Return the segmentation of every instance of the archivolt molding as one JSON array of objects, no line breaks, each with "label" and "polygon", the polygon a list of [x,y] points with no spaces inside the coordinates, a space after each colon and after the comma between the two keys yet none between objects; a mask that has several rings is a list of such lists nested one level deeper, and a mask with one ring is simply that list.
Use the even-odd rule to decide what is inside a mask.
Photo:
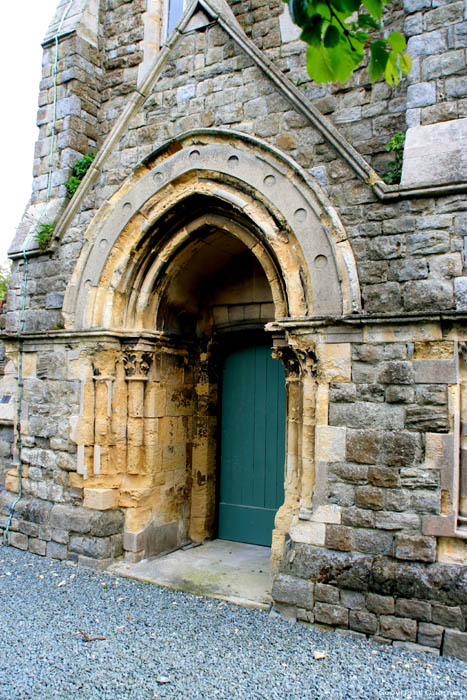
[{"label": "archivolt molding", "polygon": [[[268,255],[274,259],[286,290],[288,309],[283,304],[275,311],[281,316],[304,317],[353,313],[360,310],[360,292],[353,253],[340,220],[317,183],[281,153],[256,139],[225,130],[198,130],[181,136],[154,152],[101,208],[88,229],[87,240],[66,294],[64,311],[67,327],[78,329],[110,327],[117,321],[115,309],[121,301],[117,296],[128,293],[129,284],[135,292],[128,308],[141,309],[144,297],[159,268],[164,267],[175,251],[194,231],[196,223],[183,226],[158,253],[148,273],[142,257],[148,254],[148,240],[153,248],[159,243],[149,234],[164,214],[193,193],[200,193],[222,202],[250,222],[261,238],[247,244],[263,266]],[[241,238],[239,230],[233,231],[232,221],[228,230]],[[129,317],[126,308],[124,323],[128,328]],[[142,292],[139,303],[134,297]]]}]

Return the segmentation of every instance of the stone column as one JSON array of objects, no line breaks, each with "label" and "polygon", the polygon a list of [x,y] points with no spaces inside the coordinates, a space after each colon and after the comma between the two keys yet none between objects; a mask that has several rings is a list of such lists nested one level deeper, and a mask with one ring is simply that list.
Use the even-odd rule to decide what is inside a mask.
[{"label": "stone column", "polygon": [[194,388],[194,403],[192,457],[192,483],[191,492],[189,537],[195,541],[201,541],[213,535],[216,511],[216,479],[217,445],[216,435],[217,423],[218,373],[217,349],[213,342],[209,341],[205,347],[201,347],[196,372]]},{"label": "stone column", "polygon": [[303,349],[296,348],[296,352],[300,363],[302,387],[302,427],[301,460],[302,475],[298,490],[300,497],[300,506],[302,511],[311,511],[316,478],[315,459],[316,392],[317,383],[316,378],[317,363],[313,348]]},{"label": "stone column", "polygon": [[467,342],[459,342],[459,372],[460,394],[460,434],[459,477],[459,512],[460,524],[465,527],[467,524]]},{"label": "stone column", "polygon": [[145,473],[144,424],[144,406],[145,388],[153,359],[152,353],[142,350],[132,350],[124,350],[123,357],[123,363],[125,371],[125,377],[128,387],[128,399],[127,408],[128,412],[127,427],[127,474],[141,475]]},{"label": "stone column", "polygon": [[115,376],[116,355],[114,351],[102,351],[93,358],[94,402],[94,442],[93,471],[94,477],[109,473],[110,467],[109,451],[111,442],[111,426],[113,387]]},{"label": "stone column", "polygon": [[300,362],[295,350],[288,345],[284,343],[273,347],[272,354],[274,359],[279,359],[284,363],[286,378],[286,443],[285,476],[284,482],[285,492],[284,505],[280,508],[276,517],[276,526],[287,531],[290,521],[292,512],[298,509],[300,492],[301,470],[302,415],[302,387]]}]

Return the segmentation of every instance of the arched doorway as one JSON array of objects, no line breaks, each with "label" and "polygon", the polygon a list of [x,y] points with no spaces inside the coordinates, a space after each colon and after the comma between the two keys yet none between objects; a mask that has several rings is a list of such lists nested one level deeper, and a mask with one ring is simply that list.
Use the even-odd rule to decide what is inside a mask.
[{"label": "arched doorway", "polygon": [[308,177],[276,151],[245,135],[209,131],[186,134],[150,155],[96,215],[88,231],[88,240],[67,291],[64,307],[65,327],[90,335],[89,343],[80,365],[83,401],[75,432],[80,472],[86,490],[99,489],[101,496],[125,509],[125,551],[134,561],[185,541],[187,536],[198,541],[215,534],[219,461],[219,408],[222,350],[232,336],[265,329],[266,324],[276,321],[275,356],[285,361],[287,383],[285,497],[275,519],[272,560],[280,561],[287,532],[300,507],[309,508],[315,481],[314,440],[314,340],[294,336],[287,328],[314,315],[331,315],[358,308],[359,292],[353,257],[338,217]]},{"label": "arched doorway", "polygon": [[284,501],[285,428],[285,377],[282,364],[272,359],[270,337],[264,331],[265,324],[275,319],[275,307],[269,278],[278,284],[272,257],[265,270],[246,243],[253,234],[246,221],[215,209],[215,202],[193,200],[187,207],[192,213],[198,205],[211,213],[198,219],[199,225],[168,263],[159,291],[156,315],[158,329],[169,334],[187,348],[193,367],[193,416],[191,449],[192,477],[188,506],[190,513],[188,533],[192,539],[201,540],[217,535],[221,538],[270,546],[275,514]]}]

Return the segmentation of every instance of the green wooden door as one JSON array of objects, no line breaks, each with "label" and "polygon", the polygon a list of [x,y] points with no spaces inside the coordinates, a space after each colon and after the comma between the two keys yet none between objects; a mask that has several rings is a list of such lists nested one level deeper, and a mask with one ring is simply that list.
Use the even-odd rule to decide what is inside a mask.
[{"label": "green wooden door", "polygon": [[270,546],[275,514],[284,499],[285,423],[285,373],[281,362],[272,359],[270,346],[258,345],[231,352],[226,358],[223,371],[222,400],[221,459],[218,538]]}]

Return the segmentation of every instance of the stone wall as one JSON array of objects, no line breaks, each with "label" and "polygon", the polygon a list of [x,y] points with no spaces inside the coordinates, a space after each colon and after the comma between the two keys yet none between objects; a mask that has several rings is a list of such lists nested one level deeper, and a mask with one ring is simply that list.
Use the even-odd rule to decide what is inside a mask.
[{"label": "stone wall", "polygon": [[[133,562],[191,538],[199,541],[215,532],[218,395],[218,363],[208,324],[233,326],[238,313],[259,325],[273,320],[277,356],[286,363],[288,393],[286,502],[277,515],[273,541],[273,596],[279,609],[296,618],[351,630],[393,643],[467,657],[466,592],[467,459],[466,452],[467,369],[462,355],[466,333],[467,281],[464,247],[467,228],[465,181],[443,190],[378,189],[379,176],[389,159],[383,145],[401,128],[465,117],[466,74],[465,63],[466,28],[464,3],[409,0],[389,4],[385,27],[406,30],[415,64],[411,75],[397,87],[369,83],[362,69],[344,86],[315,86],[305,76],[303,44],[284,32],[283,4],[278,1],[230,2],[219,16],[200,15],[197,27],[174,35],[158,54],[147,26],[156,5],[138,0],[87,2],[94,21],[59,37],[56,140],[50,195],[44,221],[58,221],[52,246],[41,253],[30,232],[47,196],[48,157],[52,135],[54,42],[45,42],[32,199],[12,247],[13,274],[1,318],[7,357],[18,367],[18,341],[25,273],[22,245],[29,249],[23,346],[22,493],[9,532],[9,544],[41,554],[103,567],[124,551]],[[203,145],[231,148],[270,169],[265,150],[281,154],[267,183],[300,181],[310,197],[315,218],[305,231],[302,207],[292,211],[290,222],[280,215],[281,196],[260,199],[237,155],[238,170],[218,176],[229,200],[228,218],[242,228],[248,215],[263,230],[249,247],[266,271],[266,243],[274,253],[257,299],[246,286],[241,300],[211,294],[214,321],[203,319],[202,339],[166,337],[147,321],[153,300],[149,292],[143,327],[126,312],[158,250],[169,261],[173,220],[189,221],[189,207],[169,208],[196,168],[170,181],[138,210],[132,199],[137,184],[144,191],[149,173],[197,140]],[[296,221],[303,223],[303,247],[321,231],[335,265],[334,311],[320,316],[309,311],[327,294],[312,284],[329,258],[311,256],[308,270],[292,228]],[[15,413],[2,423],[0,483],[0,535],[19,490],[17,445],[12,437]],[[81,275],[103,220],[120,235],[110,253],[101,239],[98,257],[111,260],[96,283]],[[77,157],[96,148],[99,153],[75,198],[68,204],[64,184]],[[99,314],[83,308],[81,327],[63,301],[79,289],[95,295]],[[206,203],[220,196],[210,180],[213,160],[197,165]],[[285,288],[297,311],[289,315],[279,292]],[[153,73],[138,70],[153,51],[156,62]],[[239,145],[231,131],[254,138]],[[182,133],[203,128],[189,143]],[[181,310],[180,297],[173,295],[174,314]],[[12,395],[6,375],[0,385]]]},{"label": "stone wall", "polygon": [[317,418],[316,481],[328,484],[315,490],[311,510],[303,509],[290,529],[278,578],[273,583],[273,597],[280,611],[299,620],[333,626],[374,637],[379,641],[409,648],[426,647],[435,653],[452,653],[467,659],[465,567],[466,531],[452,519],[459,493],[455,483],[463,466],[458,464],[459,436],[459,380],[456,342],[444,339],[432,340],[429,326],[388,326],[384,329],[364,326],[360,342],[334,343],[335,351],[317,359],[321,394],[327,385],[329,392]]}]

